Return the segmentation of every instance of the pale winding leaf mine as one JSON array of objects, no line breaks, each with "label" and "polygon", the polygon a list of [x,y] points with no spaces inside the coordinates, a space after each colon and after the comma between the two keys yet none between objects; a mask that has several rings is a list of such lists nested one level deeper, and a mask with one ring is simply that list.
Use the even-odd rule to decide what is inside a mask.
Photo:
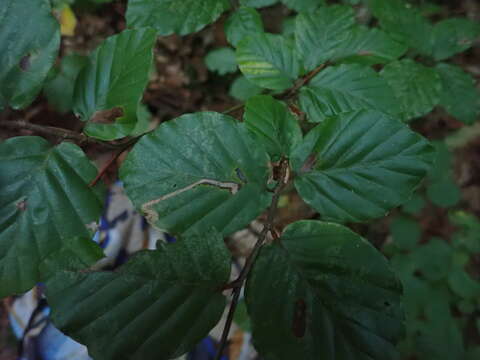
[{"label": "pale winding leaf mine", "polygon": [[147,221],[153,224],[158,220],[158,214],[152,207],[157,204],[163,201],[176,196],[182,193],[190,190],[200,185],[208,185],[217,187],[221,189],[228,189],[233,196],[240,190],[241,185],[234,182],[224,182],[208,179],[202,179],[198,181],[185,187],[172,192],[147,202],[142,205],[141,208]]}]

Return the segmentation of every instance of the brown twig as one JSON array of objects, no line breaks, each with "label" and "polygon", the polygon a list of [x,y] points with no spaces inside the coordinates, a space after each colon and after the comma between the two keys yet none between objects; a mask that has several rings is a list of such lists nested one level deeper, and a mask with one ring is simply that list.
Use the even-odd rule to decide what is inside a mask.
[{"label": "brown twig", "polygon": [[98,182],[105,174],[115,161],[126,151],[128,147],[127,147],[112,155],[111,159],[107,162],[104,165],[100,170],[95,178],[89,183],[89,187],[94,187]]},{"label": "brown twig", "polygon": [[274,194],[269,208],[267,212],[267,219],[256,243],[251,253],[247,258],[244,266],[238,278],[231,283],[226,285],[224,289],[233,288],[233,298],[232,298],[226,322],[223,330],[220,342],[216,355],[215,360],[220,360],[224,351],[227,341],[228,336],[233,320],[236,308],[237,307],[242,287],[255,261],[259,251],[265,240],[268,233],[272,231],[275,217],[281,192],[286,186],[289,180],[288,162],[286,159],[282,159],[280,163],[280,170],[281,176],[274,190]]},{"label": "brown twig", "polygon": [[37,133],[45,135],[51,135],[59,137],[66,139],[70,139],[75,141],[81,144],[93,141],[85,135],[80,133],[65,129],[56,127],[33,124],[27,121],[21,120],[12,120],[10,121],[4,121],[0,122],[0,126],[12,129],[23,129],[30,130]]},{"label": "brown twig", "polygon": [[320,65],[311,71],[302,78],[297,81],[293,87],[278,95],[276,98],[279,99],[285,100],[290,99],[295,96],[298,91],[304,86],[305,86],[321,71],[329,64],[325,63]]},{"label": "brown twig", "polygon": [[[314,69],[307,74],[302,78],[297,81],[294,86],[273,97],[279,100],[286,100],[290,99],[295,96],[300,89],[304,86],[308,84],[314,77],[328,65],[328,63],[324,63]],[[229,114],[241,109],[245,106],[245,103],[240,103],[223,112],[223,114]]]}]

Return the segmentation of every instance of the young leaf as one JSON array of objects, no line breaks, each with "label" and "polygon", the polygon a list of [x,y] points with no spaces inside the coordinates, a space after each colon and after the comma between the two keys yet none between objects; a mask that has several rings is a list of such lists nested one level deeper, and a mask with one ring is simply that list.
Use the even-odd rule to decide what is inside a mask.
[{"label": "young leaf", "polygon": [[322,71],[311,80],[307,86],[302,87],[299,98],[300,106],[307,114],[310,121],[315,122],[320,122],[329,117],[361,109],[375,109],[392,114],[398,114],[400,110],[394,94],[387,82],[383,79],[371,68],[356,64],[344,64],[342,65],[329,67]]},{"label": "young leaf", "polygon": [[120,175],[125,184],[127,195],[152,224],[175,234],[191,231],[203,232],[213,226],[225,235],[240,229],[259,215],[270,204],[271,196],[266,187],[269,174],[268,165],[269,158],[261,143],[252,140],[244,124],[238,123],[232,117],[212,112],[189,114],[163,124],[153,132],[143,137],[135,146],[120,169]]},{"label": "young leaf", "polygon": [[473,124],[480,115],[480,92],[476,89],[474,80],[472,76],[466,73],[458,66],[442,63],[436,66],[437,71],[440,76],[442,84],[442,90],[440,98],[440,105],[444,107],[451,115],[466,124]]},{"label": "young leaf", "polygon": [[59,25],[53,14],[48,0],[2,0],[0,7],[0,55],[0,103],[0,111],[7,106],[17,109],[27,107],[38,94],[48,73],[55,61],[60,43]]},{"label": "young leaf", "polygon": [[237,59],[241,72],[252,82],[264,88],[276,90],[283,90],[292,86],[294,80],[299,76],[301,68],[300,63],[291,41],[279,35],[261,33],[248,36],[239,43],[237,49]]},{"label": "young leaf", "polygon": [[293,168],[296,173],[295,186],[304,200],[318,211],[324,219],[342,222],[351,221],[360,222],[383,216],[392,208],[405,202],[427,172],[433,160],[434,154],[433,148],[426,140],[403,124],[379,112],[362,110],[327,119],[308,133],[302,144],[295,149],[292,159]]},{"label": "young leaf", "polygon": [[241,7],[234,12],[227,20],[225,23],[225,31],[226,37],[228,41],[232,46],[236,47],[241,40],[246,36],[258,33],[264,32],[262,20],[260,14],[253,8],[245,7]]},{"label": "young leaf", "polygon": [[379,19],[380,26],[390,35],[395,39],[403,43],[425,55],[430,55],[432,50],[432,37],[433,27],[423,15],[404,0],[366,0],[374,16]]},{"label": "young leaf", "polygon": [[73,95],[75,82],[78,75],[82,68],[88,63],[88,59],[84,56],[75,54],[71,54],[66,56],[62,59],[61,64],[56,75],[51,79],[46,82],[43,90],[48,100],[49,104],[53,105],[58,112],[65,113],[73,109]]},{"label": "young leaf", "polygon": [[289,156],[291,152],[302,140],[302,133],[297,120],[290,112],[285,104],[276,100],[270,96],[255,96],[248,100],[245,107],[244,122],[248,130],[252,132],[257,139],[264,144],[269,154],[272,158],[277,160],[282,156]]},{"label": "young leaf", "polygon": [[296,19],[296,44],[297,50],[302,57],[306,70],[312,70],[317,66],[335,57],[335,55],[349,37],[351,29],[355,23],[354,12],[350,6],[335,5],[327,7],[323,7],[314,12],[299,14]]},{"label": "young leaf", "polygon": [[153,251],[143,251],[135,255],[123,266],[115,272],[61,272],[47,282],[47,297],[52,310],[52,320],[57,327],[74,339],[88,346],[89,353],[97,360],[138,359],[167,359],[176,358],[186,352],[205,336],[221,317],[226,303],[220,289],[228,281],[230,272],[230,255],[224,244],[223,239],[218,233],[211,231],[204,236],[194,236],[186,238]]},{"label": "young leaf", "polygon": [[467,19],[457,18],[452,18],[441,21],[434,26],[432,36],[432,55],[437,61],[446,59],[471,47],[473,43],[480,35],[480,24],[474,22]]},{"label": "young leaf", "polygon": [[431,281],[439,281],[446,277],[451,272],[452,256],[452,249],[448,243],[443,239],[433,237],[427,243],[419,247],[413,254],[414,257],[413,262],[416,266],[416,270],[420,271],[423,277]]},{"label": "young leaf", "polygon": [[[55,147],[50,146],[46,141],[38,137],[19,137],[10,139],[0,144],[0,217],[0,297],[26,291],[47,276],[38,269],[48,261],[47,270],[53,266],[64,263],[66,259],[62,256],[51,256],[60,252],[72,242],[90,242],[92,233],[86,229],[100,218],[104,196],[103,187],[91,187],[87,186],[97,174],[96,169],[87,159],[80,148],[70,143],[63,143]],[[79,241],[73,239],[80,236]],[[83,245],[88,249],[89,245]]]},{"label": "young leaf", "polygon": [[259,352],[266,358],[287,360],[296,359],[310,360],[317,359],[354,359],[389,360],[398,359],[395,344],[403,335],[403,312],[400,302],[401,286],[385,258],[368,242],[344,226],[317,221],[300,221],[288,226],[280,239],[272,244],[263,247],[247,281],[246,295],[247,307],[251,319],[254,343]]},{"label": "young leaf", "polygon": [[237,65],[236,61],[235,52],[232,48],[228,47],[223,47],[212,50],[208,53],[205,58],[205,63],[208,69],[213,72],[216,72],[220,75],[225,75],[229,73],[234,73],[237,69]]},{"label": "young leaf", "polygon": [[262,92],[262,88],[251,82],[242,75],[239,75],[232,83],[229,91],[229,95],[236,99],[241,100],[239,101],[244,101],[251,97],[259,94]]},{"label": "young leaf", "polygon": [[444,178],[434,182],[428,185],[427,190],[427,196],[432,203],[440,207],[448,208],[456,205],[460,201],[461,197],[461,190],[455,182],[450,175]]},{"label": "young leaf", "polygon": [[158,35],[169,35],[173,33],[184,35],[199,31],[207,25],[214,22],[222,13],[230,8],[230,0],[204,0],[200,1],[196,0],[129,0],[126,15],[127,23],[130,28],[136,28],[151,27],[157,30]]},{"label": "young leaf", "polygon": [[442,89],[440,77],[436,71],[432,68],[426,67],[409,59],[393,62],[385,66],[380,74],[386,80],[393,90],[397,99],[400,103],[401,111],[400,117],[405,121],[422,116],[428,113],[439,103]]},{"label": "young leaf", "polygon": [[102,45],[91,54],[88,65],[83,68],[78,77],[74,93],[74,112],[84,121],[88,121],[84,130],[87,135],[104,140],[111,140],[121,138],[130,134],[135,127],[137,120],[137,110],[148,80],[148,74],[153,58],[153,46],[156,39],[156,35],[154,29],[144,28],[137,30],[126,30],[119,34],[106,39]]}]

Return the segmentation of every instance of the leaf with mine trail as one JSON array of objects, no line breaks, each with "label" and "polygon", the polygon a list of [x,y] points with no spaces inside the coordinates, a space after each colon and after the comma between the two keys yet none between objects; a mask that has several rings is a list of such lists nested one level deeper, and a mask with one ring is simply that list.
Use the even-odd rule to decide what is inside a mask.
[{"label": "leaf with mine trail", "polygon": [[54,147],[42,138],[36,137],[15,137],[7,140],[0,144],[0,242],[0,297],[24,292],[53,272],[74,265],[90,265],[102,253],[97,253],[91,239],[93,232],[89,229],[100,217],[104,199],[104,188],[100,185],[90,188],[89,183],[95,178],[97,171],[79,147],[70,143],[63,143]]},{"label": "leaf with mine trail", "polygon": [[52,310],[51,318],[54,324],[63,332],[88,347],[89,355],[98,360],[112,360],[125,359],[152,360],[177,358],[195,346],[218,323],[227,302],[220,289],[228,282],[231,268],[230,255],[220,234],[212,229],[204,234],[183,238],[174,243],[165,245],[156,250],[137,253],[124,265],[115,271],[89,272],[66,271],[59,273],[47,282],[47,297]]},{"label": "leaf with mine trail", "polygon": [[323,219],[344,222],[350,221],[361,222],[384,216],[391,209],[407,201],[429,169],[434,159],[434,149],[423,137],[409,129],[405,124],[382,113],[375,111],[361,110],[327,119],[309,132],[299,146],[295,149],[291,159],[293,169],[296,173],[295,186],[303,199],[320,213]]},{"label": "leaf with mine trail", "polygon": [[252,139],[245,125],[228,116],[212,112],[202,112],[193,114],[188,114],[162,124],[156,130],[139,140],[120,169],[120,176],[125,185],[126,192],[138,210],[142,212],[154,226],[175,234],[191,231],[203,232],[213,226],[225,235],[240,229],[258,216],[270,204],[271,194],[267,189],[269,158],[262,144]]},{"label": "leaf with mine trail", "polygon": [[74,92],[74,111],[82,121],[87,121],[84,131],[89,136],[104,140],[113,140],[130,135],[137,125],[137,111],[147,83],[149,70],[153,59],[153,48],[156,38],[155,30],[149,28],[134,30],[125,30],[121,33],[108,38],[90,55],[88,64],[82,69],[77,79]]},{"label": "leaf with mine trail", "polygon": [[49,0],[2,0],[0,8],[0,111],[8,105],[16,109],[27,107],[35,98],[40,91],[47,76],[56,59],[60,42],[59,24],[53,15]]},{"label": "leaf with mine trail", "polygon": [[247,309],[251,320],[254,345],[265,359],[289,360],[293,359],[392,360],[397,358],[396,342],[402,338],[404,329],[404,317],[401,305],[401,285],[383,255],[364,239],[347,228],[337,224],[315,221],[299,221],[288,226],[281,237],[273,243],[262,248],[247,281],[246,290]]}]

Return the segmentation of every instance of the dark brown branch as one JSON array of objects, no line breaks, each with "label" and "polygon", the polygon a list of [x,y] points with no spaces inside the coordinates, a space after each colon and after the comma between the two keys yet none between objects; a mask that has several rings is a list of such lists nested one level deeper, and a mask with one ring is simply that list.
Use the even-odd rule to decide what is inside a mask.
[{"label": "dark brown branch", "polygon": [[224,351],[227,341],[228,336],[233,320],[235,312],[239,299],[241,293],[241,289],[255,261],[261,247],[265,241],[268,234],[273,229],[275,216],[277,209],[279,200],[281,193],[287,184],[289,175],[288,162],[285,158],[280,163],[280,170],[281,176],[274,190],[274,193],[271,204],[267,212],[267,219],[256,243],[251,253],[247,258],[244,266],[238,278],[231,283],[226,285],[224,289],[233,288],[233,296],[220,342],[216,355],[215,360],[220,360]]},{"label": "dark brown branch", "polygon": [[81,144],[93,141],[86,136],[86,135],[69,130],[50,126],[46,126],[34,124],[23,120],[12,120],[10,121],[4,121],[0,122],[0,126],[12,129],[24,129],[33,131],[33,132],[45,135],[51,135],[67,139],[73,140]]}]

